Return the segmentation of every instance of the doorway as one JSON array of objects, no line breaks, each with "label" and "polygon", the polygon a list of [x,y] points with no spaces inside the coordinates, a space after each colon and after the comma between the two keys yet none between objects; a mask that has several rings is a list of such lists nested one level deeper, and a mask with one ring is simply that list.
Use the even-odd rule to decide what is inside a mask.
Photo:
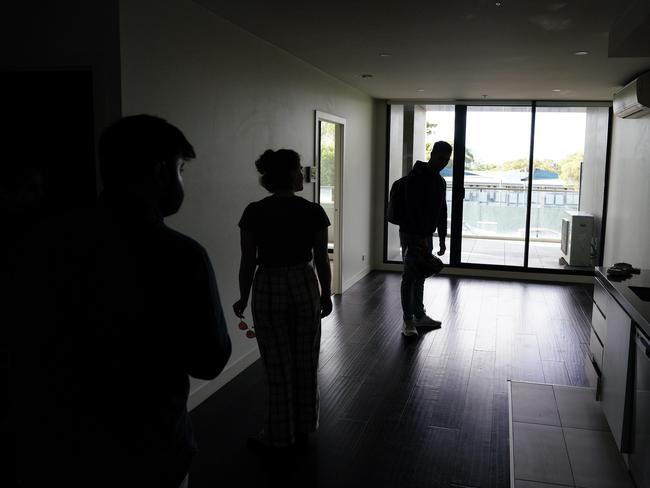
[{"label": "doorway", "polygon": [[316,152],[315,159],[317,163],[318,171],[317,186],[315,190],[315,196],[318,202],[326,212],[331,224],[328,230],[328,251],[332,275],[332,293],[339,295],[342,291],[342,179],[344,147],[345,119],[334,115],[316,111]]}]

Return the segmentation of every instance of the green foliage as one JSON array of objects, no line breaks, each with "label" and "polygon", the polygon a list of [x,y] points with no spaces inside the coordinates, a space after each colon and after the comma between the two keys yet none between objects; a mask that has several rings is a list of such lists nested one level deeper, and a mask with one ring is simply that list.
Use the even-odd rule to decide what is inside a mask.
[{"label": "green foliage", "polygon": [[559,166],[553,161],[549,159],[544,160],[534,160],[534,168],[538,170],[544,170],[555,173],[559,173]]},{"label": "green foliage", "polygon": [[[504,162],[499,169],[506,171],[513,171],[528,172],[529,164],[529,160],[525,158],[519,158],[521,159],[512,160]],[[559,174],[559,170],[558,165],[549,159],[544,160],[534,160],[534,170],[543,170],[558,174]],[[489,165],[492,166],[497,167],[497,165]]]},{"label": "green foliage", "polygon": [[504,171],[508,171],[515,170],[523,172],[527,171],[529,167],[529,160],[521,158],[520,159],[508,161],[504,162],[501,168]]},{"label": "green foliage", "polygon": [[336,128],[335,124],[324,122],[321,123],[320,174],[320,182],[321,186],[334,186],[335,182],[335,150],[336,144],[335,140],[336,132]]},{"label": "green foliage", "polygon": [[[555,173],[569,186],[574,186],[579,184],[581,162],[582,164],[585,155],[581,152],[577,152],[556,163],[551,159],[539,160],[534,160],[534,166],[535,170],[543,170]],[[470,168],[475,170],[484,171],[496,171],[494,170],[527,172],[529,165],[528,159],[524,158],[507,161],[500,165],[488,163],[471,164]]]},{"label": "green foliage", "polygon": [[[549,159],[539,160],[534,160],[534,166],[535,170],[542,170],[557,174],[567,185],[572,186],[579,184],[581,164],[584,158],[583,152],[577,152],[558,162]],[[470,170],[485,171],[519,171],[524,173],[528,173],[529,161],[527,158],[523,158],[507,161],[500,165],[495,163],[479,163],[471,149],[466,147],[465,154],[465,168]],[[427,141],[425,148],[425,156],[427,161],[430,157],[434,141],[431,140],[437,126],[438,125],[427,121],[426,126]]]},{"label": "green foliage", "polygon": [[580,176],[580,168],[584,158],[584,154],[581,152],[577,152],[567,157],[559,163],[561,179],[568,185],[575,186],[579,184]]},{"label": "green foliage", "polygon": [[427,121],[426,123],[425,152],[425,161],[429,161],[435,138],[435,131],[439,124]]},{"label": "green foliage", "polygon": [[473,152],[470,148],[466,147],[465,152],[465,168],[468,169],[473,167],[476,165],[476,161],[475,156]]},{"label": "green foliage", "polygon": [[521,158],[519,159],[507,161],[502,164],[500,168],[503,171],[514,171],[527,172],[529,167],[529,163],[528,159]]},{"label": "green foliage", "polygon": [[494,171],[498,169],[498,166],[495,164],[485,163],[481,163],[477,165],[470,169],[474,169],[478,171]]}]

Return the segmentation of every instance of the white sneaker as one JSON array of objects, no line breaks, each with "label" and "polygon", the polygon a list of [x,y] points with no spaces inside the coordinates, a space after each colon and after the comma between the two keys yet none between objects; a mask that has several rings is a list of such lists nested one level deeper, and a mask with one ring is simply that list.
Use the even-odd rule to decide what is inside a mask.
[{"label": "white sneaker", "polygon": [[425,314],[421,317],[414,317],[413,321],[412,321],[415,326],[419,326],[437,329],[441,327],[441,322],[433,319]]},{"label": "white sneaker", "polygon": [[402,334],[407,337],[414,336],[418,336],[418,333],[415,324],[413,320],[404,320],[403,323]]}]

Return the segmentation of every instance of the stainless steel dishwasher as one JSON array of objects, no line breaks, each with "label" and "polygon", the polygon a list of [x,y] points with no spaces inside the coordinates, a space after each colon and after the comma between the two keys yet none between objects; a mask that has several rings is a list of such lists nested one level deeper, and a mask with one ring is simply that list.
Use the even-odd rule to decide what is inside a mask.
[{"label": "stainless steel dishwasher", "polygon": [[638,325],[635,328],[636,359],[635,364],[634,412],[633,427],[633,447],[629,459],[631,473],[638,488],[650,488],[650,367],[650,339]]}]

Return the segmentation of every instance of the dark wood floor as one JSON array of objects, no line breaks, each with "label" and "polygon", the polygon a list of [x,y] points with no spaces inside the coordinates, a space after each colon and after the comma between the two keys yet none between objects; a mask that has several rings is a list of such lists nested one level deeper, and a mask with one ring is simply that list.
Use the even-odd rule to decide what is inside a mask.
[{"label": "dark wood floor", "polygon": [[428,314],[443,321],[443,329],[421,333],[417,339],[404,339],[401,331],[400,274],[375,271],[335,300],[335,312],[323,322],[320,369],[321,423],[318,435],[305,452],[279,459],[267,460],[245,448],[245,439],[258,431],[262,421],[264,389],[262,368],[259,361],[191,412],[200,449],[190,475],[191,488],[224,486],[224,479],[234,480],[231,486],[414,487],[509,487],[509,461],[507,379],[586,386],[582,359],[588,346],[592,286],[583,285],[561,285],[449,277],[427,279],[424,296]]}]

